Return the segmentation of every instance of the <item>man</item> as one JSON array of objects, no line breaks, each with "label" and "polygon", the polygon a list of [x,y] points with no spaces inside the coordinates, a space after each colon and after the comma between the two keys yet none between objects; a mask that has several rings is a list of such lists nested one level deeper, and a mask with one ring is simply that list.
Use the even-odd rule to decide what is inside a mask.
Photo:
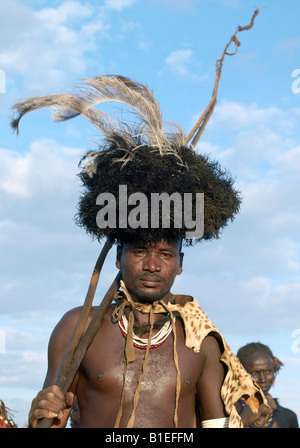
[{"label": "man", "polygon": [[6,406],[4,402],[0,399],[0,428],[16,428],[17,426],[14,421],[13,418],[13,416],[9,409]]},{"label": "man", "polygon": [[[221,231],[238,212],[241,200],[230,174],[206,155],[199,154],[178,125],[166,134],[159,105],[147,87],[122,76],[110,75],[85,80],[85,84],[78,94],[53,95],[25,100],[15,105],[17,116],[12,122],[13,129],[17,129],[22,116],[30,111],[51,105],[56,107],[55,120],[60,121],[81,115],[93,123],[105,136],[105,140],[96,151],[89,152],[83,160],[87,162],[79,175],[84,188],[78,207],[77,223],[94,237],[118,244],[116,264],[122,275],[120,290],[84,356],[68,392],[64,394],[53,385],[59,365],[79,317],[80,309],[73,310],[65,315],[54,330],[49,345],[49,366],[44,388],[33,401],[29,417],[30,426],[36,427],[41,418],[54,418],[52,427],[60,427],[65,424],[76,393],[79,407],[81,427],[194,427],[242,427],[242,422],[233,404],[243,395],[255,413],[259,402],[264,400],[261,392],[230,350],[224,339],[193,298],[188,296],[173,296],[170,291],[175,279],[182,271],[181,243],[192,245],[199,241],[218,238]],[[122,102],[134,109],[141,122],[131,127],[112,120],[93,106],[105,101]],[[156,207],[152,207],[153,194],[158,201]],[[204,195],[204,206],[198,195]],[[87,324],[91,321],[94,309]]]},{"label": "man", "polygon": [[246,407],[243,400],[238,405],[239,410],[245,427],[260,428],[299,428],[296,414],[291,410],[283,407],[279,404],[278,399],[274,399],[269,392],[270,389],[274,384],[276,376],[283,364],[279,359],[275,357],[269,347],[258,342],[256,343],[250,343],[239,349],[237,355],[245,368],[250,374],[253,379],[261,388],[267,400],[268,406],[261,404],[258,409],[258,413],[255,415],[247,405]]},{"label": "man", "polygon": [[[80,410],[80,427],[113,427],[116,421],[122,390],[123,380],[122,375],[123,363],[124,340],[118,324],[112,322],[113,306],[106,317],[105,321],[86,354],[69,393],[65,397],[53,384],[59,363],[78,317],[78,309],[73,310],[64,317],[53,332],[49,348],[49,367],[45,383],[45,388],[33,402],[29,420],[30,426],[35,428],[40,418],[55,417],[54,426],[63,426],[70,411],[74,394],[76,393]],[[183,326],[179,319],[176,319],[177,350],[181,377],[181,385],[178,409],[178,427],[192,428],[195,423],[195,400],[202,420],[221,418],[226,416],[220,393],[224,377],[224,367],[220,361],[221,351],[217,339],[213,336],[205,337],[200,353],[196,353],[185,347]],[[167,304],[170,297],[170,289],[175,279],[182,271],[182,255],[179,242],[167,242],[163,241],[155,245],[144,247],[132,243],[123,245],[118,251],[117,267],[121,269],[123,280],[133,301],[147,303],[162,300]],[[139,402],[135,415],[135,424],[139,427],[173,427],[174,402],[176,383],[176,368],[169,363],[172,358],[173,345],[172,336],[168,336],[162,344],[151,350],[148,367],[144,377]],[[132,413],[132,396],[142,367],[145,351],[135,348],[135,361],[128,364],[121,426],[125,426]],[[137,312],[140,327],[149,324],[149,315]],[[164,317],[163,314],[155,314],[155,322]],[[159,330],[153,330],[154,335]]]}]

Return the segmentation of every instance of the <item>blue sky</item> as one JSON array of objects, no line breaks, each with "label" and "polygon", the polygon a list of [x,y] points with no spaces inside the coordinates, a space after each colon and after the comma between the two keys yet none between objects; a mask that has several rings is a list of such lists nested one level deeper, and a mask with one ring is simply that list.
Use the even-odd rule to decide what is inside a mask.
[{"label": "blue sky", "polygon": [[[234,353],[244,343],[261,340],[285,363],[272,392],[284,406],[300,412],[300,258],[299,247],[300,235],[299,186],[300,162],[299,124],[300,114],[300,41],[298,21],[300,10],[299,0],[267,0],[258,5],[249,0],[113,0],[100,1],[0,0],[0,299],[0,396],[15,412],[15,418],[20,427],[25,423],[31,400],[41,388],[45,374],[47,343],[53,327],[67,310],[83,303],[91,273],[101,247],[73,224],[80,187],[77,175],[79,158],[101,137],[92,126],[80,118],[64,123],[52,123],[49,110],[38,111],[26,116],[21,123],[19,136],[14,135],[9,126],[10,107],[17,99],[65,91],[85,77],[111,73],[124,74],[149,85],[159,101],[165,121],[179,123],[187,134],[210,100],[215,76],[215,64],[238,25],[248,25],[255,8],[267,6],[258,14],[253,29],[238,34],[241,44],[236,55],[225,59],[216,109],[198,145],[197,151],[208,153],[230,171],[243,195],[242,209],[234,222],[225,228],[220,239],[185,250],[184,272],[176,281],[173,291],[193,295],[226,338]],[[98,304],[115,274],[114,249],[108,258],[95,300]]]}]

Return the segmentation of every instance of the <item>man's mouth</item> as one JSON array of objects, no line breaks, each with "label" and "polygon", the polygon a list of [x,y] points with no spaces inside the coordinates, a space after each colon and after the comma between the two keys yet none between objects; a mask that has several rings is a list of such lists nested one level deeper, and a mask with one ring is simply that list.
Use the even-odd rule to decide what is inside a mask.
[{"label": "man's mouth", "polygon": [[160,284],[162,282],[155,280],[142,280],[143,285],[150,288],[152,287],[153,288]]},{"label": "man's mouth", "polygon": [[153,288],[159,285],[163,280],[159,275],[141,275],[143,276],[139,276],[138,279],[144,286],[151,288]]},{"label": "man's mouth", "polygon": [[258,383],[260,387],[263,391],[264,392],[268,391],[269,389],[269,384],[264,382],[262,383]]}]

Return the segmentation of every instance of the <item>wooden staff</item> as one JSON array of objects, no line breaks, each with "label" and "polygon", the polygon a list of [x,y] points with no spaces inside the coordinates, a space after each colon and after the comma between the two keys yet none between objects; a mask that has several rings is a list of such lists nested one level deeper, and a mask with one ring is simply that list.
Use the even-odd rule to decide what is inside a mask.
[{"label": "wooden staff", "polygon": [[[197,122],[193,128],[190,132],[186,139],[186,146],[191,140],[191,146],[195,148],[209,120],[213,113],[215,107],[217,103],[217,94],[223,66],[224,59],[226,55],[232,56],[235,55],[240,45],[240,43],[236,36],[241,31],[249,30],[253,27],[255,19],[261,9],[256,9],[252,17],[251,21],[249,25],[243,27],[239,26],[234,34],[226,46],[222,54],[221,58],[216,61],[216,74],[214,88],[212,98],[206,108]],[[231,53],[228,52],[229,47],[233,42],[235,45],[235,51]]]},{"label": "wooden staff", "polygon": [[[83,358],[89,346],[100,327],[104,317],[110,306],[114,296],[119,286],[119,282],[122,274],[119,272],[100,304],[86,332],[84,333],[88,317],[90,313],[101,270],[106,257],[112,245],[108,240],[107,240],[98,258],[91,278],[87,294],[82,309],[80,316],[60,364],[54,385],[56,385],[65,393],[69,390]],[[54,419],[43,418],[37,426],[39,428],[50,428]]]}]

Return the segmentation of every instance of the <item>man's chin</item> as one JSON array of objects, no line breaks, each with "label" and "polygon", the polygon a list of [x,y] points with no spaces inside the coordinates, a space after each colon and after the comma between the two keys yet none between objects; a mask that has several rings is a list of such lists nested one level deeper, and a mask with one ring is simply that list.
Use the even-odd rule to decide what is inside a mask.
[{"label": "man's chin", "polygon": [[139,289],[133,292],[133,295],[135,299],[139,302],[146,303],[152,303],[156,301],[162,300],[168,293],[169,292],[162,291],[158,291],[153,288],[142,288],[144,289]]}]

